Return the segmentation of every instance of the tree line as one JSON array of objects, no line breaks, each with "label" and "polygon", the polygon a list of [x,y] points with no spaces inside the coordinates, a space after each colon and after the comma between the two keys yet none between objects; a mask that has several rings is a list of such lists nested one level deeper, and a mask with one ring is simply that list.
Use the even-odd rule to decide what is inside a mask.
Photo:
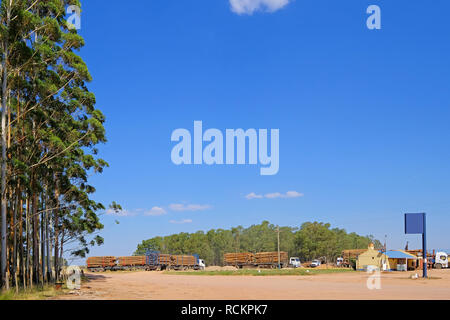
[{"label": "tree line", "polygon": [[86,64],[77,53],[84,45],[84,40],[66,20],[66,8],[71,5],[82,6],[78,0],[2,0],[0,11],[0,63],[1,125],[1,223],[0,272],[1,288],[18,287],[26,288],[59,280],[63,253],[68,251],[75,255],[84,256],[90,245],[101,244],[104,240],[95,233],[103,227],[96,212],[105,209],[102,204],[91,199],[95,189],[88,181],[88,177],[95,173],[101,173],[108,164],[98,156],[97,144],[106,142],[104,125],[105,118],[101,111],[95,107],[95,95],[87,89],[87,83],[92,80]]},{"label": "tree line", "polygon": [[[247,228],[240,226],[229,229],[213,229],[206,232],[200,231],[193,233],[180,233],[162,237],[160,236],[145,240],[138,245],[134,255],[145,255],[147,250],[173,254],[198,254],[209,265],[223,265],[223,253],[238,252],[254,252],[277,251],[278,245],[278,227],[264,220],[261,224],[251,226]],[[279,227],[280,250],[288,252],[289,256],[299,257],[303,261],[309,261],[313,259],[325,257],[327,261],[334,261],[346,249],[360,249],[367,248],[370,243],[374,243],[376,247],[381,248],[381,243],[372,236],[362,236],[355,233],[347,233],[344,229],[332,228],[329,223],[315,222],[305,222],[299,227]]]}]

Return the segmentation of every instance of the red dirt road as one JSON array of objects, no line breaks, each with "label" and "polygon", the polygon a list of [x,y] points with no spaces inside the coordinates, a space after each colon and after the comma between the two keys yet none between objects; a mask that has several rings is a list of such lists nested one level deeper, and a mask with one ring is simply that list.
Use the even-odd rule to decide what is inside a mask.
[{"label": "red dirt road", "polygon": [[89,281],[83,284],[81,290],[77,291],[72,294],[56,297],[55,299],[85,299],[89,300],[128,299],[153,299],[157,300],[171,299],[178,300],[187,299],[212,300],[277,299],[289,300],[304,299],[438,299],[450,300],[450,270],[432,270],[429,275],[432,279],[410,279],[411,272],[394,272],[381,275],[381,290],[368,290],[367,285],[368,274],[361,272],[338,273],[303,276],[226,276],[186,275],[166,274],[159,272],[123,272],[87,273]]}]

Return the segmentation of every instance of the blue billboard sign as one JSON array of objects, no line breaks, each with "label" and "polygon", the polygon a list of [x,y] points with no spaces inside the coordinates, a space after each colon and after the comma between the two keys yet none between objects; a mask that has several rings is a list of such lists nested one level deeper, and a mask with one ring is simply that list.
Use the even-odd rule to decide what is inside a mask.
[{"label": "blue billboard sign", "polygon": [[424,228],[425,214],[423,213],[406,213],[405,216],[405,234],[423,234],[424,232]]}]

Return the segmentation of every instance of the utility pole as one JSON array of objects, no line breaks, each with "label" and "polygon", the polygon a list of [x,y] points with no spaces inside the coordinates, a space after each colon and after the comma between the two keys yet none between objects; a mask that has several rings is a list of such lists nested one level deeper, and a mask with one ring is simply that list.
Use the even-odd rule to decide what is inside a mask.
[{"label": "utility pole", "polygon": [[423,253],[423,278],[427,278],[428,259],[427,252],[426,230],[426,213],[423,213],[423,231],[422,235]]},{"label": "utility pole", "polygon": [[[384,263],[386,264],[386,269],[387,269],[388,262],[387,253],[387,235],[385,235],[384,251],[385,253],[385,259]],[[387,271],[388,270],[383,270],[383,271]]]},{"label": "utility pole", "polygon": [[281,265],[280,260],[281,259],[280,254],[280,233],[279,226],[277,226],[277,236],[278,252],[278,269],[281,269]]}]

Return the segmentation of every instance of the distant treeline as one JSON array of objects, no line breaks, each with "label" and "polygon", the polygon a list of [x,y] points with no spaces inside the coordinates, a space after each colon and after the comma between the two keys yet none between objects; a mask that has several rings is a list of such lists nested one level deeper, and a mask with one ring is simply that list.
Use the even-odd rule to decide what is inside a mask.
[{"label": "distant treeline", "polygon": [[[229,252],[260,252],[277,250],[277,226],[265,221],[258,225],[253,225],[247,228],[240,226],[228,230],[220,229],[212,229],[207,232],[199,231],[195,233],[181,233],[163,237],[156,237],[143,241],[137,247],[135,255],[144,255],[147,250],[156,250],[162,253],[179,254],[190,254],[197,253],[205,260],[208,265],[223,265],[223,254]],[[280,250],[288,252],[289,256],[295,256],[300,257],[301,261],[309,261],[316,258],[326,257],[328,261],[334,261],[344,249],[356,249],[367,248],[370,242],[374,243],[376,247],[382,247],[381,243],[372,236],[362,236],[355,233],[348,233],[343,229],[335,228],[331,229],[330,223],[314,222],[307,222],[302,224],[300,228],[294,227],[280,227]]]}]

